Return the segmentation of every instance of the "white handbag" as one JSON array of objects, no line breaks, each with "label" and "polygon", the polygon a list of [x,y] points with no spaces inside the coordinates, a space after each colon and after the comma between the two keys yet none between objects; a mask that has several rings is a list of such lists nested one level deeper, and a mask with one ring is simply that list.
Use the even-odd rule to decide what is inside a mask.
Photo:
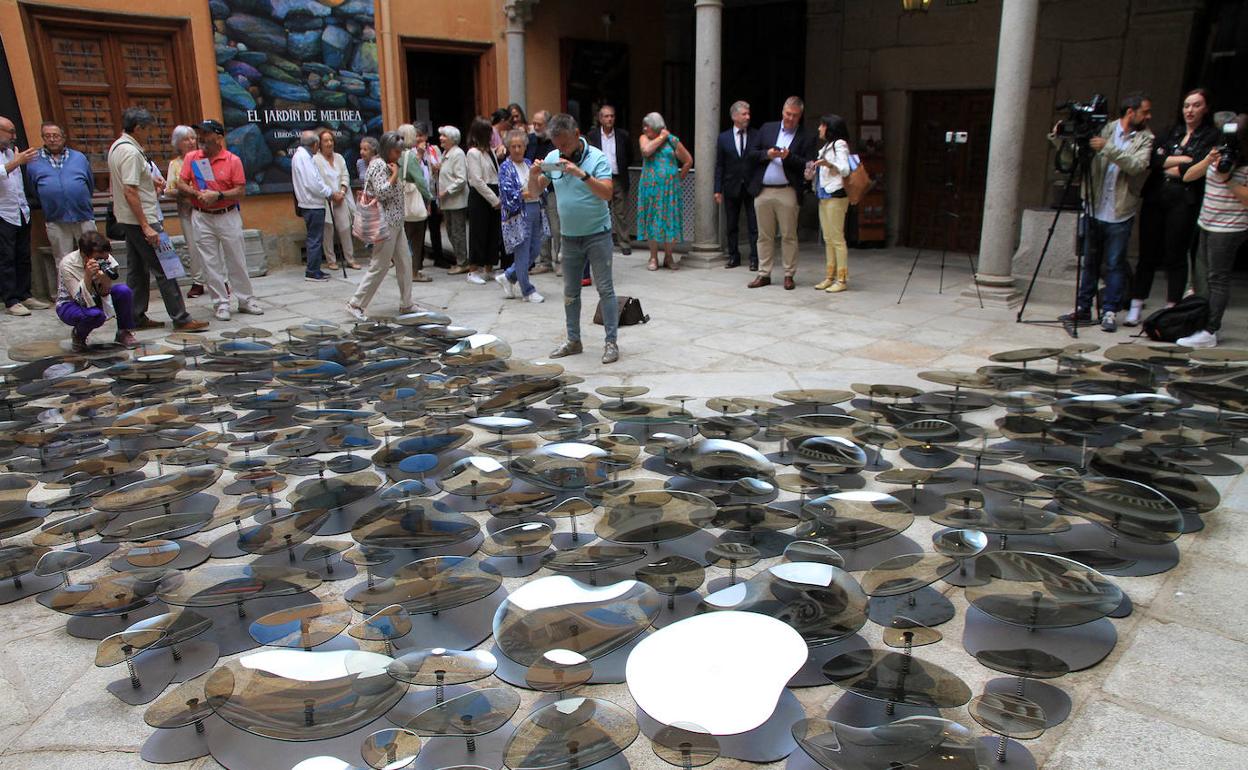
[{"label": "white handbag", "polygon": [[[424,199],[415,183],[409,182],[403,182],[404,208],[404,221],[425,221],[428,217],[428,211]],[[405,177],[414,153],[409,150],[404,153],[404,175]]]}]

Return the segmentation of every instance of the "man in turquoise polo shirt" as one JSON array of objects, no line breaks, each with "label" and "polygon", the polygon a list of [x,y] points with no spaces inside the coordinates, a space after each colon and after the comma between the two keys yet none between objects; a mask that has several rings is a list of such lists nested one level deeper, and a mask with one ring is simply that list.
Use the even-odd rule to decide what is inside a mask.
[{"label": "man in turquoise polo shirt", "polygon": [[546,156],[540,166],[540,173],[530,173],[529,184],[536,198],[548,185],[553,185],[556,194],[563,265],[564,299],[567,340],[549,355],[553,359],[584,352],[580,336],[581,278],[584,268],[588,262],[600,300],[605,331],[605,344],[602,362],[608,364],[618,361],[618,305],[613,288],[611,223],[609,207],[613,186],[610,163],[603,153],[581,137],[575,118],[567,114],[558,114],[549,121],[548,132],[555,149]]}]

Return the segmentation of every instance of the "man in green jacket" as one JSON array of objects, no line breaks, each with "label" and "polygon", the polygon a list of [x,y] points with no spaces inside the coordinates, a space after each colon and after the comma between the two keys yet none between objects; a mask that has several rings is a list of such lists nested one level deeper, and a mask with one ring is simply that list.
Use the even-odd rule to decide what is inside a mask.
[{"label": "man in green jacket", "polygon": [[1126,283],[1125,254],[1136,216],[1141,206],[1141,193],[1149,171],[1149,158],[1153,143],[1153,135],[1148,129],[1151,113],[1151,99],[1140,91],[1124,96],[1120,103],[1120,119],[1108,123],[1097,136],[1089,140],[1092,156],[1089,182],[1082,192],[1091,212],[1086,224],[1085,247],[1076,312],[1062,317],[1064,321],[1091,321],[1091,307],[1103,272],[1105,280],[1105,289],[1101,306],[1101,327],[1106,333],[1117,330],[1116,312],[1123,306]]}]

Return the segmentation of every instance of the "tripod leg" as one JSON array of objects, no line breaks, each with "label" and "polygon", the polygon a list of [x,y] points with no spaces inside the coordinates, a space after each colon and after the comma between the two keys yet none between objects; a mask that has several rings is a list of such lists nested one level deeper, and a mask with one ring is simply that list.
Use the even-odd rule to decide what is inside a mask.
[{"label": "tripod leg", "polygon": [[938,287],[938,294],[943,294],[943,276],[944,274],[947,250],[942,250],[940,264],[940,269]]},{"label": "tripod leg", "polygon": [[917,265],[917,263],[922,252],[921,248],[915,251],[916,252],[911,266],[896,304],[900,304],[910,280]]},{"label": "tripod leg", "polygon": [[975,287],[978,301],[981,309],[984,307],[982,299],[982,295],[977,280],[977,266],[974,259],[969,252],[967,254],[968,262],[971,268],[972,282]]}]

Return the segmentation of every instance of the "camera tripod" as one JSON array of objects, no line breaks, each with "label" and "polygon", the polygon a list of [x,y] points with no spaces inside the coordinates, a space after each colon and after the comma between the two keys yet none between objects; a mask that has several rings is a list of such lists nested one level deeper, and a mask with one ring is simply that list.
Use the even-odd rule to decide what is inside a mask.
[{"label": "camera tripod", "polygon": [[[967,141],[967,133],[950,131],[946,133],[945,184],[946,200],[950,201],[949,207],[938,212],[936,216],[945,218],[946,222],[943,228],[943,243],[941,251],[938,294],[943,294],[943,281],[946,258],[952,238],[952,231],[956,226],[961,216],[958,212],[959,192],[953,173],[954,154],[958,145],[965,145]],[[896,303],[900,305],[924,248],[918,247],[910,268]],[[984,307],[978,283],[974,278],[976,271],[975,262],[970,253],[966,255],[971,268],[972,282],[975,288],[980,308]]]},{"label": "camera tripod", "polygon": [[1057,207],[1016,318],[1016,322],[1038,325],[1061,325],[1072,338],[1078,338],[1079,325],[1094,325],[1094,320],[1078,321],[1078,299],[1081,288],[1083,262],[1085,257],[1085,237],[1088,220],[1091,215],[1091,202],[1085,194],[1085,190],[1090,190],[1091,174],[1091,149],[1086,140],[1080,140],[1075,145],[1075,154],[1067,178],[1065,190],[1068,191],[1078,178],[1080,201],[1075,245],[1076,263],[1076,273],[1073,309],[1070,322],[1061,319],[1023,320],[1023,316],[1054,234],[1060,215],[1067,210],[1065,203],[1065,191]]}]

